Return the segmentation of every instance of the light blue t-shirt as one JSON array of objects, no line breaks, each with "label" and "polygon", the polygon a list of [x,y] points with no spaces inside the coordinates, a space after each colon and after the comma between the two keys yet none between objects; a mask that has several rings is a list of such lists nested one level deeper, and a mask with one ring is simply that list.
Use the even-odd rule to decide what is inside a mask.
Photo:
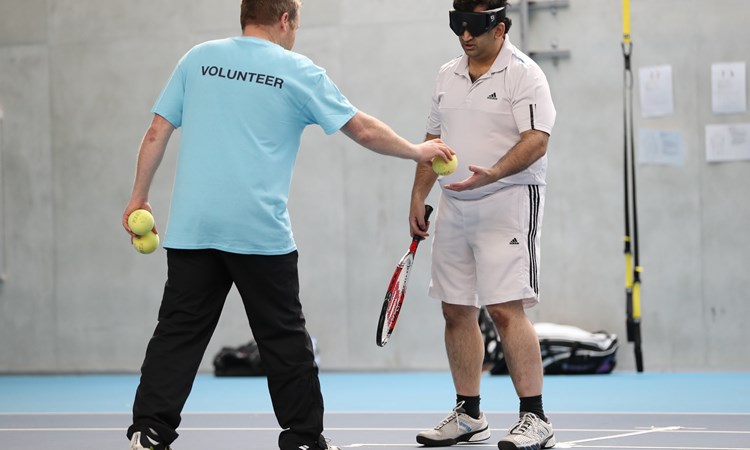
[{"label": "light blue t-shirt", "polygon": [[291,179],[304,127],[318,123],[328,135],[336,132],[358,112],[341,93],[322,68],[315,65],[307,58],[268,41],[249,37],[238,37],[207,42],[194,47],[181,59],[152,111],[182,130],[169,222],[163,247],[181,249],[216,249],[234,253],[267,255],[286,254],[296,249],[287,207]]}]

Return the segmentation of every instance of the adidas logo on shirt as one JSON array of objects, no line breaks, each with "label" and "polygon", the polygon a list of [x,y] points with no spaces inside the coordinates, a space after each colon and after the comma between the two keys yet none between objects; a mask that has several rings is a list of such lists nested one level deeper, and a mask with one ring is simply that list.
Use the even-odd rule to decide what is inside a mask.
[{"label": "adidas logo on shirt", "polygon": [[520,245],[516,238],[513,238],[509,243],[509,245]]},{"label": "adidas logo on shirt", "polygon": [[494,92],[488,96],[487,99],[490,100],[496,100],[498,99],[496,93]]}]

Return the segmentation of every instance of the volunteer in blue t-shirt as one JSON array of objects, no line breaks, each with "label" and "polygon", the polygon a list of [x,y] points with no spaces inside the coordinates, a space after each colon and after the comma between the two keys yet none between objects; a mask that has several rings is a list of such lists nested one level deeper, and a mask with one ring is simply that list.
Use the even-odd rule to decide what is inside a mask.
[{"label": "volunteer in blue t-shirt", "polygon": [[414,145],[394,133],[386,124],[352,106],[322,69],[305,57],[291,51],[300,21],[300,0],[242,0],[241,8],[242,36],[202,43],[183,56],[153,108],[154,117],[140,147],[131,197],[123,215],[123,226],[133,236],[126,219],[134,209],[150,209],[149,189],[174,129],[182,128],[168,227],[163,246],[167,251],[168,275],[156,328],[148,346],[133,409],[133,423],[126,432],[132,449],[167,449],[176,438],[181,412],[231,286],[235,284],[243,302],[253,335],[259,347],[277,420],[282,429],[278,442],[281,450],[334,449],[323,437],[323,404],[313,350],[299,299],[296,246],[293,239],[287,205],[292,173],[304,127],[318,123],[328,135],[340,130],[357,143],[377,153],[428,163],[433,157],[451,158],[452,150],[439,140]]}]

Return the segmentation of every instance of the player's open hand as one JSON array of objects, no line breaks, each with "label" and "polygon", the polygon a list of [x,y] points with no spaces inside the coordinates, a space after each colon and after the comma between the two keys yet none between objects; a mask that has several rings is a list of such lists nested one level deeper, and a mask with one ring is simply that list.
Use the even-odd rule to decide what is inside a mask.
[{"label": "player's open hand", "polygon": [[462,181],[448,184],[444,186],[445,189],[459,192],[478,188],[492,183],[498,180],[498,178],[495,172],[492,168],[488,168],[471,165],[467,168],[472,172],[471,176]]}]

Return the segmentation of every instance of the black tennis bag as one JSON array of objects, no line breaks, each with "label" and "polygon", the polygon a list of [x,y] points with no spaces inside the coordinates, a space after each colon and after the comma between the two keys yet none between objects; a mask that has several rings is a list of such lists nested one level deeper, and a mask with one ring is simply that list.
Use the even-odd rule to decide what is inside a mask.
[{"label": "black tennis bag", "polygon": [[[617,336],[605,331],[589,332],[574,326],[562,325],[551,323],[536,323],[534,327],[539,338],[544,373],[549,375],[562,374],[607,374],[612,372],[616,365],[616,355],[618,347]],[[487,311],[483,307],[480,316],[480,323],[485,343],[485,353],[484,368],[494,375],[509,374],[504,356],[500,339]]]},{"label": "black tennis bag", "polygon": [[236,347],[223,347],[217,354],[214,359],[214,372],[215,376],[264,376],[265,374],[262,364],[258,347],[255,341],[252,340],[246,344]]},{"label": "black tennis bag", "polygon": [[[215,376],[265,376],[266,374],[261,362],[261,358],[257,343],[252,338],[248,343],[237,347],[223,347],[216,355],[213,363]],[[311,336],[311,340],[315,358],[316,365],[320,366],[320,351],[315,337]]]}]

